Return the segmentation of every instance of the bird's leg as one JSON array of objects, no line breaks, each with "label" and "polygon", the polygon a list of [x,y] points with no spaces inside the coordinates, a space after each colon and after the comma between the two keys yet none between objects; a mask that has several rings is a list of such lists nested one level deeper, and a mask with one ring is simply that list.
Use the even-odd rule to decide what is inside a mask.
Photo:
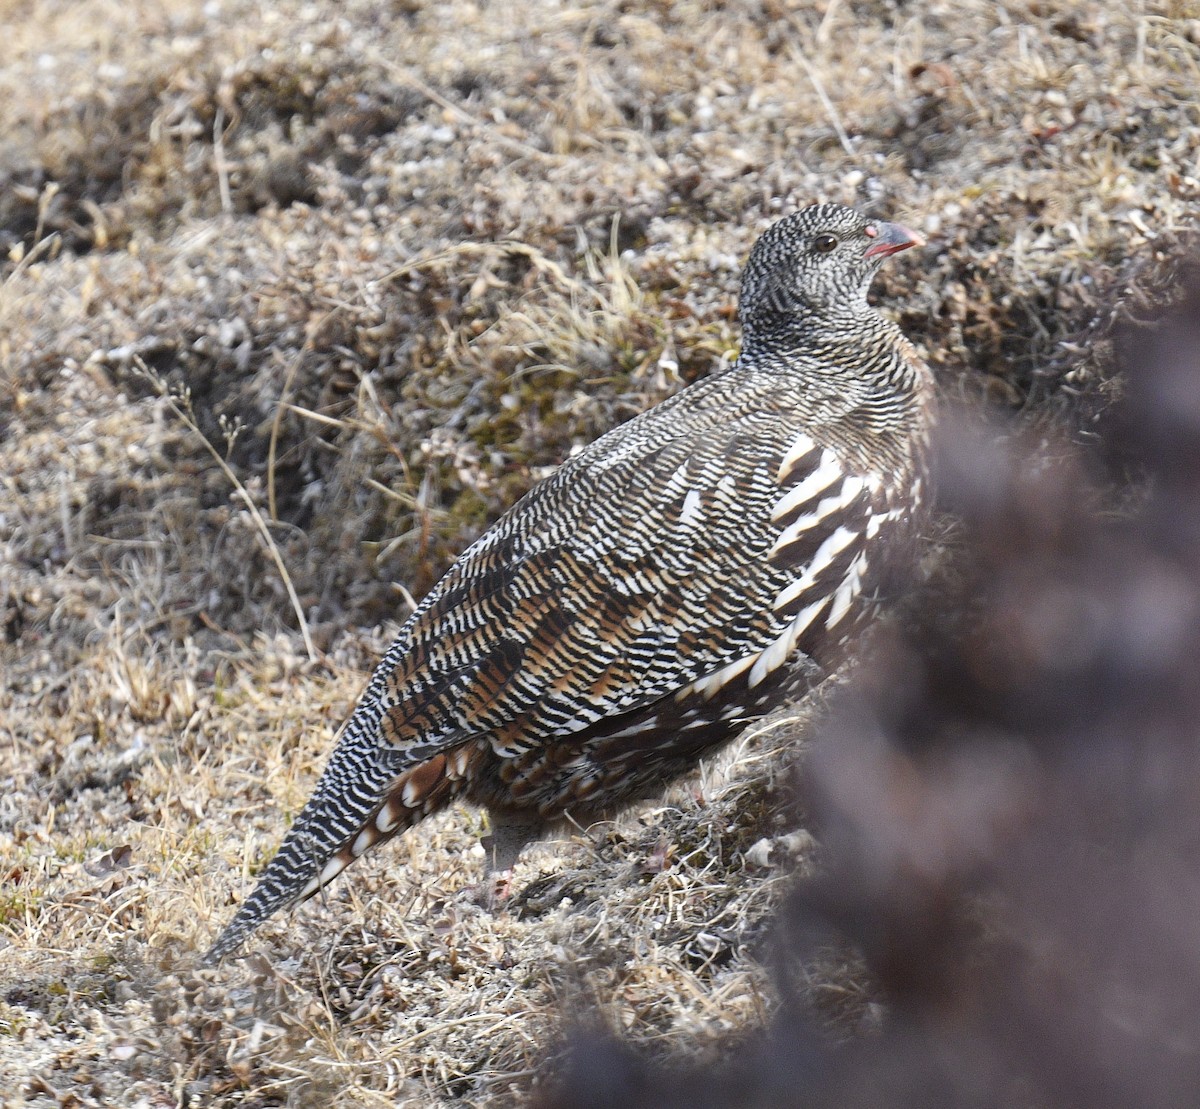
[{"label": "bird's leg", "polygon": [[512,869],[525,845],[535,839],[541,830],[542,822],[533,817],[526,818],[489,809],[489,815],[492,831],[480,841],[487,854],[485,869],[484,895],[488,908],[494,909],[511,895],[511,879]]}]

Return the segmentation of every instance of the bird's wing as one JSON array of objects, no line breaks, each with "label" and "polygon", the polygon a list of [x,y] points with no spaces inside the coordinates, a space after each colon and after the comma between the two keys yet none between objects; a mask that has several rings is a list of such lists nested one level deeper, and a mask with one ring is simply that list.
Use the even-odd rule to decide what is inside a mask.
[{"label": "bird's wing", "polygon": [[824,614],[808,613],[806,626],[836,622],[851,604],[861,575],[870,492],[863,478],[845,471],[837,456],[771,411],[752,410],[696,428],[696,408],[674,425],[670,410],[613,449],[586,452],[526,498],[454,566],[406,626],[380,667],[384,680],[374,683],[380,742],[393,752],[400,771],[473,736],[487,735],[498,753],[509,756],[631,711],[668,694],[698,686],[708,695],[770,651],[759,670],[776,668],[795,648],[803,631],[796,618],[820,600]]},{"label": "bird's wing", "polygon": [[207,956],[211,962],[234,948],[271,912],[309,896],[364,852],[444,802],[472,738],[484,736],[501,755],[536,760],[563,737],[601,731],[615,766],[637,755],[640,729],[623,725],[648,705],[674,700],[681,710],[737,682],[751,689],[798,650],[810,653],[837,628],[859,587],[867,542],[879,517],[879,500],[867,482],[811,437],[819,434],[798,397],[792,405],[756,403],[753,391],[714,381],[688,390],[686,406],[669,401],[588,447],[535,489],[468,550],[430,593],[388,649],[349,720],[314,792],[255,888]]}]

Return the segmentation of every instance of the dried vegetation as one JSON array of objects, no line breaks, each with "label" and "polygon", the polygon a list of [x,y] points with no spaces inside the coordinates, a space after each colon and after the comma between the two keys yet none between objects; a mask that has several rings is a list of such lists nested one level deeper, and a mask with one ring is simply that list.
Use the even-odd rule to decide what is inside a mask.
[{"label": "dried vegetation", "polygon": [[[717,366],[737,344],[732,309],[739,265],[756,233],[783,210],[821,198],[856,203],[922,228],[931,245],[887,270],[878,293],[934,365],[951,400],[1000,405],[1047,442],[1090,440],[1121,386],[1109,342],[1112,323],[1161,299],[1200,198],[1200,13],[1186,4],[679,2],[475,3],[73,3],[32,0],[0,9],[6,52],[0,95],[0,823],[0,1100],[5,1105],[282,1105],[505,1104],[541,1087],[565,1021],[595,1013],[653,1058],[722,1059],[768,1023],[780,1000],[767,962],[774,910],[813,850],[777,781],[797,751],[808,709],[795,709],[662,806],[531,852],[517,870],[511,909],[493,916],[476,905],[478,817],[454,810],[357,868],[318,903],[268,926],[248,960],[201,972],[193,964],[303,801],[364,675],[411,603],[482,528],[575,446]],[[849,1036],[878,1023],[873,982],[849,948],[834,946],[798,973],[827,1025]]]}]

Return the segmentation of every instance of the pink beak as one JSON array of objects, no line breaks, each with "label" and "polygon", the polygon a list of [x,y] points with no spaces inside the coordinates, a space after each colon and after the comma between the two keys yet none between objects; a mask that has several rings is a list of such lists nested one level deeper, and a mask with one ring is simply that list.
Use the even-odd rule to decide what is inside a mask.
[{"label": "pink beak", "polygon": [[865,235],[874,240],[864,253],[864,258],[885,257],[912,247],[925,246],[925,240],[918,233],[899,223],[877,222],[868,226],[865,230]]}]

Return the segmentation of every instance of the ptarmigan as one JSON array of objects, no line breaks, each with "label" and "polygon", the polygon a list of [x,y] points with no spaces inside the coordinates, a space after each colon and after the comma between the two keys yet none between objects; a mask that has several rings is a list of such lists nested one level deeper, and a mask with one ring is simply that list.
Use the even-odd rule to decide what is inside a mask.
[{"label": "ptarmigan", "polygon": [[762,235],[750,254],[741,285],[742,350],[736,363],[602,436],[537,486],[462,555],[414,612],[382,659],[348,721],[313,794],[251,894],[205,958],[213,962],[234,949],[274,911],[310,897],[362,854],[458,798],[487,808],[493,827],[493,866],[507,869],[528,840],[566,817],[583,824],[661,789],[782,699],[803,691],[879,607],[879,582],[889,561],[908,558],[924,499],[933,396],[933,376],[897,327],[868,305],[867,289],[885,257],[923,242],[903,225],[872,220],[846,207],[825,203],[782,218]]}]

